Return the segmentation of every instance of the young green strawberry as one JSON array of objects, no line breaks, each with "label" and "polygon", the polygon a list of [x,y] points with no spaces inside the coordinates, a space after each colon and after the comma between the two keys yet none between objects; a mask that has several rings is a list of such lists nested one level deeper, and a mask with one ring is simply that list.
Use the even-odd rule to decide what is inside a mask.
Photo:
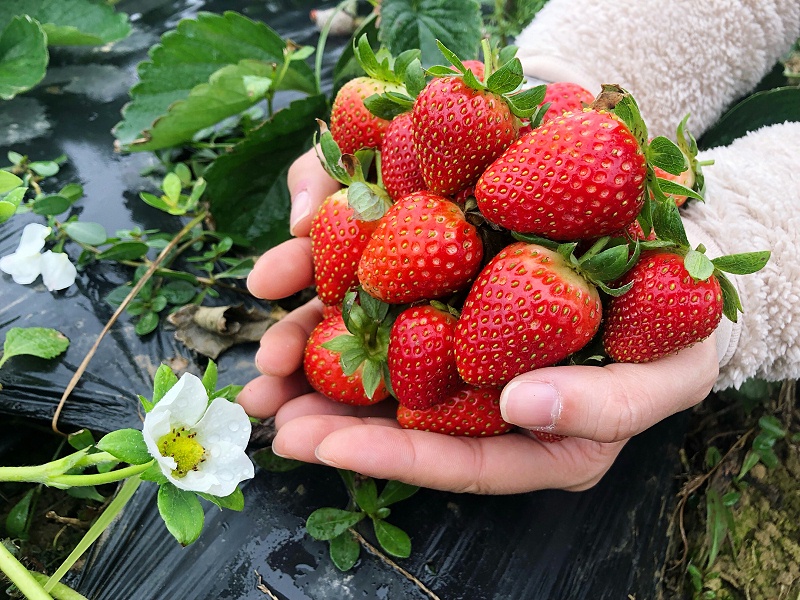
[{"label": "young green strawberry", "polygon": [[310,233],[312,258],[314,267],[317,292],[321,300],[328,305],[340,304],[346,292],[358,285],[357,270],[358,263],[372,233],[378,225],[378,221],[363,221],[356,218],[354,210],[348,204],[347,189],[342,189],[331,195],[323,202],[312,221]]},{"label": "young green strawberry", "polygon": [[597,289],[573,269],[562,255],[539,245],[518,242],[508,246],[484,267],[469,292],[456,328],[456,361],[459,373],[468,384],[479,386],[502,386],[516,376],[536,368],[553,365],[585,346],[598,331],[601,319],[601,304]]},{"label": "young green strawberry", "polygon": [[404,86],[384,81],[371,77],[359,77],[345,83],[337,94],[332,105],[330,121],[330,131],[341,150],[342,154],[352,154],[363,148],[378,148],[389,124],[387,120],[375,116],[364,106],[364,99],[375,94],[381,94],[387,92],[404,92]]},{"label": "young green strawberry", "polygon": [[370,405],[385,399],[389,394],[384,384],[380,383],[371,398],[366,395],[362,381],[362,366],[349,376],[344,374],[339,353],[322,346],[340,336],[349,334],[340,313],[324,320],[318,324],[309,337],[304,353],[304,370],[308,381],[313,388],[330,399],[347,404],[360,405]]},{"label": "young green strawberry", "polygon": [[463,384],[456,369],[454,350],[454,333],[457,317],[446,310],[427,304],[408,308],[398,316],[391,330],[388,349],[388,367],[394,395],[403,406],[413,409],[425,409],[441,401],[447,393],[451,393]]},{"label": "young green strawberry", "polygon": [[643,207],[647,170],[645,157],[636,138],[621,119],[610,112],[588,109],[582,112],[568,114],[545,123],[524,136],[504,152],[481,176],[474,190],[479,209],[489,221],[518,232],[531,233],[556,240],[575,240],[600,237],[625,227],[635,219]]},{"label": "young green strawberry", "polygon": [[621,283],[634,283],[630,291],[610,301],[603,336],[604,348],[611,358],[619,362],[648,362],[678,351],[705,339],[717,328],[723,314],[723,296],[717,276],[711,275],[705,280],[695,280],[686,269],[683,255],[668,251],[650,251],[642,253],[638,263],[622,278]]},{"label": "young green strawberry", "polygon": [[419,300],[440,298],[458,291],[467,285],[479,270],[483,254],[483,246],[475,227],[466,221],[464,214],[456,204],[437,194],[427,191],[421,191],[408,195],[393,205],[380,220],[361,257],[358,268],[358,278],[363,288],[372,296],[390,304],[410,303]]},{"label": "young green strawberry", "polygon": [[391,121],[385,133],[381,146],[381,175],[384,187],[391,198],[396,201],[411,193],[426,189],[426,185],[421,173],[414,146],[412,128],[412,119],[410,111],[400,114]]},{"label": "young green strawberry", "polygon": [[500,389],[490,388],[476,388],[465,386],[441,402],[426,409],[414,409],[398,405],[397,419],[401,427],[458,436],[485,437],[503,434],[511,430],[512,426],[502,419],[499,407]]}]

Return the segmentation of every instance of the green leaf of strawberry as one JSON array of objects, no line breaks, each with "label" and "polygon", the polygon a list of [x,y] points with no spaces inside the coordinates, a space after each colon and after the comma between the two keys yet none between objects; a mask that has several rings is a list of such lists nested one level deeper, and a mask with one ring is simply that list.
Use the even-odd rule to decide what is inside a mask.
[{"label": "green leaf of strawberry", "polygon": [[693,279],[697,281],[705,281],[714,274],[715,267],[712,261],[702,252],[698,250],[690,249],[684,258],[684,266]]},{"label": "green leaf of strawberry", "polygon": [[697,200],[704,201],[704,199],[702,195],[694,190],[673,181],[662,178],[657,178],[657,181],[659,188],[663,194],[667,194],[675,196],[679,196],[681,195],[693,198]]},{"label": "green leaf of strawberry", "polygon": [[669,199],[662,202],[656,202],[653,211],[653,228],[660,239],[671,241],[677,245],[684,248],[688,248],[689,244],[679,211],[673,200]]},{"label": "green leaf of strawberry", "polygon": [[735,286],[732,283],[723,273],[719,273],[716,277],[719,283],[723,298],[723,315],[735,324],[738,320],[738,313],[743,312],[743,308]]},{"label": "green leaf of strawberry", "polygon": [[674,175],[678,175],[688,168],[685,161],[685,158],[679,147],[669,139],[663,136],[659,136],[652,140],[646,150],[646,155],[648,159],[653,165],[662,169]]},{"label": "green leaf of strawberry", "polygon": [[546,85],[541,85],[523,90],[517,93],[505,95],[504,98],[515,115],[521,118],[527,118],[537,113],[540,105],[544,98],[546,91]]},{"label": "green leaf of strawberry", "polygon": [[491,91],[501,95],[510,93],[516,91],[523,82],[524,78],[521,62],[518,58],[514,58],[507,62],[489,76],[486,81],[486,87]]},{"label": "green leaf of strawberry", "polygon": [[385,191],[377,186],[358,181],[351,184],[348,190],[348,202],[350,206],[355,212],[356,218],[362,221],[377,221],[383,216],[391,204],[391,201]]},{"label": "green leaf of strawberry", "polygon": [[711,261],[716,269],[725,272],[740,275],[748,274],[756,272],[763,268],[767,263],[771,255],[771,251],[762,251],[749,253],[735,254],[716,258]]}]

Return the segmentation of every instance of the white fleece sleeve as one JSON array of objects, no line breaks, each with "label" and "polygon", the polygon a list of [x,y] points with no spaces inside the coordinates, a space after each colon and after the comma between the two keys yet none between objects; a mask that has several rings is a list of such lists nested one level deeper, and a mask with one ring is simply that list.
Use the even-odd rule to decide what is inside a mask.
[{"label": "white fleece sleeve", "polygon": [[704,169],[707,200],[705,204],[693,202],[684,212],[691,241],[714,241],[722,255],[771,249],[772,255],[766,267],[757,273],[734,278],[745,310],[739,317],[740,325],[733,328],[726,348],[721,348],[721,371],[715,388],[737,387],[750,376],[774,381],[800,378],[800,209],[800,123],[786,123],[763,128],[735,141],[729,146],[716,148],[700,153],[701,160],[715,159],[714,165]]},{"label": "white fleece sleeve", "polygon": [[715,122],[732,102],[753,88],[800,36],[800,0],[636,0],[619,6],[595,0],[550,0],[516,40],[525,74],[547,81],[573,81],[598,94],[602,83],[619,83],[635,96],[652,135],[674,136],[676,126],[686,113],[691,113],[689,128],[699,135]]}]

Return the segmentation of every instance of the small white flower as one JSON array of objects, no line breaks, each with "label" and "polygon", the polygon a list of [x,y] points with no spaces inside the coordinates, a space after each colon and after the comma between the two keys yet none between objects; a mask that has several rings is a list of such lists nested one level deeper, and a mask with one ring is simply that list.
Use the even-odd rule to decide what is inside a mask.
[{"label": "small white flower", "polygon": [[149,452],[156,460],[162,472],[172,484],[183,490],[206,493],[221,497],[230,495],[241,481],[254,477],[254,466],[245,452],[251,429],[250,421],[242,407],[223,398],[216,398],[208,405],[208,397],[201,380],[193,375],[185,373],[144,418],[143,436]]},{"label": "small white flower", "polygon": [[50,232],[51,228],[39,224],[31,223],[24,228],[17,250],[12,254],[0,257],[0,270],[10,275],[17,284],[31,284],[40,274],[45,285],[49,291],[65,289],[73,284],[78,272],[65,253],[54,253],[49,250],[43,253],[41,251]]}]

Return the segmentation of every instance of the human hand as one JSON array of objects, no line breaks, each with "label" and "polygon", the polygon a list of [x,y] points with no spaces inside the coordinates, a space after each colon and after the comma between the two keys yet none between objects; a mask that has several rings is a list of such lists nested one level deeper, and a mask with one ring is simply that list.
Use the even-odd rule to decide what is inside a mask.
[{"label": "human hand", "polygon": [[[451,437],[435,433],[401,429],[394,418],[394,404],[387,401],[371,407],[354,407],[333,402],[316,393],[307,393],[277,407],[274,451],[281,456],[351,470],[373,477],[398,480],[432,489],[487,494],[505,494],[552,488],[576,491],[587,489],[597,483],[613,463],[627,440],[672,414],[691,407],[706,397],[718,375],[714,334],[708,340],[675,354],[647,364],[613,364],[602,367],[580,366],[548,367],[518,376],[505,387],[500,405],[505,419],[522,428],[519,432],[488,438]],[[558,443],[543,443],[526,433],[530,427],[570,437]]]}]

